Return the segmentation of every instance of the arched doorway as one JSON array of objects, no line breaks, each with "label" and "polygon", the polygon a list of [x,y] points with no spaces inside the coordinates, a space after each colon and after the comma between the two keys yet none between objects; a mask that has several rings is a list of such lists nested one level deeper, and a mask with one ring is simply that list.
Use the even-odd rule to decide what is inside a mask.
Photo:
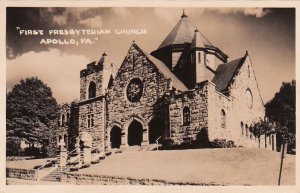
[{"label": "arched doorway", "polygon": [[163,136],[164,132],[164,122],[160,119],[152,119],[149,124],[149,143],[152,144],[150,143],[155,143],[158,138]]},{"label": "arched doorway", "polygon": [[143,127],[141,123],[135,120],[133,120],[130,124],[128,128],[128,145],[131,146],[138,145],[140,146],[143,140]]},{"label": "arched doorway", "polygon": [[119,127],[115,126],[113,126],[110,132],[110,136],[111,148],[120,148],[121,142],[121,129]]}]

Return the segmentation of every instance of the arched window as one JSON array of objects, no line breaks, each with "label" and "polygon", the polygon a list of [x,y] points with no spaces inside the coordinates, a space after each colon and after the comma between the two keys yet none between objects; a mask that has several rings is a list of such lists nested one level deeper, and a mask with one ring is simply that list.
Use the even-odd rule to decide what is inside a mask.
[{"label": "arched window", "polygon": [[69,125],[70,121],[70,115],[71,114],[67,113],[67,125]]},{"label": "arched window", "polygon": [[64,127],[65,123],[65,115],[63,113],[61,116],[61,126]]},{"label": "arched window", "polygon": [[248,78],[250,78],[250,68],[248,64]]},{"label": "arched window", "polygon": [[64,143],[67,144],[68,144],[68,138],[67,134],[64,134]]},{"label": "arched window", "polygon": [[198,63],[201,63],[201,52],[198,52]]},{"label": "arched window", "polygon": [[221,113],[221,126],[222,128],[226,128],[226,115],[224,110],[222,108]]},{"label": "arched window", "polygon": [[183,110],[183,125],[190,125],[190,111],[189,107],[184,107]]},{"label": "arched window", "polygon": [[244,124],[245,123],[241,122],[241,134],[244,135]]},{"label": "arched window", "polygon": [[94,82],[90,82],[88,92],[88,97],[89,99],[92,98],[96,97],[96,84]]},{"label": "arched window", "polygon": [[253,127],[251,126],[250,125],[249,130],[250,139],[252,139],[253,135],[252,137]]},{"label": "arched window", "polygon": [[249,133],[248,129],[248,125],[246,123],[245,127],[246,131],[246,135],[248,138],[248,131]]}]

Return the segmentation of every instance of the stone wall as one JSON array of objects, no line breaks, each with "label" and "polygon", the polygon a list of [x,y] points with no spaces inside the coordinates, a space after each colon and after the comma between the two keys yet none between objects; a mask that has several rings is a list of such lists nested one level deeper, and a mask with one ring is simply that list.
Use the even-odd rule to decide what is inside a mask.
[{"label": "stone wall", "polygon": [[[215,86],[212,82],[208,82],[207,86],[208,98],[208,126],[209,140],[212,141],[216,139],[222,139],[233,140],[232,135],[232,120],[235,116],[232,112],[232,98],[226,96],[221,93],[220,93],[215,90]],[[225,127],[221,126],[222,119],[221,117],[222,109],[225,113]]]},{"label": "stone wall", "polygon": [[153,179],[138,179],[127,177],[117,177],[113,176],[95,175],[85,174],[67,173],[63,173],[61,180],[61,182],[70,183],[68,184],[87,185],[91,184],[104,185],[188,185],[213,186],[220,185],[222,184],[210,183],[204,183],[182,182],[172,182],[163,180]]},{"label": "stone wall", "polygon": [[[105,105],[105,101],[104,97],[99,97],[91,99],[90,100],[79,103],[79,133],[84,132],[88,133],[93,139],[93,146],[97,146],[101,144],[104,144],[104,134],[105,122],[104,113]],[[88,127],[88,115],[92,115],[93,126]]]},{"label": "stone wall", "polygon": [[103,86],[102,74],[103,76],[103,65],[97,65],[96,62],[91,62],[93,63],[88,64],[86,69],[82,70],[80,73],[80,101],[83,101],[88,99],[88,89],[91,82],[94,82],[96,85],[96,96],[101,96],[104,94],[103,91],[102,84]]},{"label": "stone wall", "polygon": [[[107,125],[108,129],[106,138],[109,140],[110,129],[115,125],[122,127],[122,145],[127,145],[127,130],[130,123],[135,119],[143,125],[143,144],[148,144],[148,124],[152,118],[158,118],[165,120],[166,107],[164,104],[164,94],[168,91],[170,82],[156,67],[135,44],[133,44],[127,54],[120,68],[111,88],[108,89],[107,102]],[[141,80],[143,84],[143,91],[140,100],[136,102],[131,102],[127,99],[126,90],[129,83],[134,77]]]},{"label": "stone wall", "polygon": [[[232,83],[229,87],[229,95],[226,96],[216,91],[214,83],[210,83],[208,87],[208,116],[209,114],[208,122],[209,134],[210,140],[219,139],[233,140],[237,146],[252,147],[256,148],[259,146],[258,139],[255,138],[250,131],[250,127],[254,122],[258,122],[260,118],[264,118],[265,112],[264,106],[260,94],[252,65],[248,56],[245,61],[245,62],[234,77]],[[253,97],[253,103],[251,107],[247,103],[248,99],[246,93],[246,89],[250,89]],[[223,109],[225,113],[226,128],[221,128],[221,112]],[[260,147],[265,147],[265,143],[262,139]],[[267,144],[267,148],[271,148],[268,142]],[[246,133],[246,126],[248,130]]]},{"label": "stone wall", "polygon": [[[238,143],[244,146],[250,146],[249,141],[250,135],[246,136],[245,134],[246,126],[250,127],[254,122],[258,122],[260,119],[264,119],[265,114],[265,110],[258,86],[253,67],[249,58],[249,56],[247,56],[244,64],[240,69],[238,73],[234,78],[234,82],[229,88],[231,96],[235,99],[232,105],[232,112],[234,115],[234,120],[232,120],[234,127],[233,134],[234,138],[236,138]],[[247,89],[250,89],[252,96],[252,105],[250,108],[247,102],[248,100],[246,92]],[[242,123],[244,124],[243,128],[244,134],[242,134]]]},{"label": "stone wall", "polygon": [[70,104],[66,103],[60,107],[59,114],[59,118],[58,123],[59,127],[57,129],[55,133],[56,134],[55,139],[56,137],[56,142],[58,143],[60,138],[63,138],[67,148],[68,148],[69,140],[68,140],[70,120],[71,112],[71,108]]},{"label": "stone wall", "polygon": [[[205,131],[208,125],[207,96],[207,82],[199,85],[193,90],[178,94],[174,93],[171,93],[170,100],[169,108],[170,114],[170,125],[171,139],[176,143],[180,143],[186,141],[195,140],[200,133],[200,131]],[[187,106],[190,110],[190,116],[191,120],[190,125],[183,125],[183,108]]]},{"label": "stone wall", "polygon": [[[104,137],[105,119],[104,115],[105,107],[105,95],[103,87],[103,66],[104,59],[106,55],[102,55],[104,56],[100,59],[103,61],[99,63],[93,62],[87,65],[87,68],[80,72],[80,101],[78,105],[78,120],[79,118],[78,125],[78,130],[79,136],[81,132],[85,132],[91,136],[92,140],[92,144],[94,147],[102,144],[104,147]],[[96,84],[95,97],[89,99],[89,87],[92,81]]]},{"label": "stone wall", "polygon": [[10,168],[6,168],[6,177],[16,178],[20,179],[29,180],[36,180],[37,178],[37,174],[36,170],[30,169],[24,169]]}]

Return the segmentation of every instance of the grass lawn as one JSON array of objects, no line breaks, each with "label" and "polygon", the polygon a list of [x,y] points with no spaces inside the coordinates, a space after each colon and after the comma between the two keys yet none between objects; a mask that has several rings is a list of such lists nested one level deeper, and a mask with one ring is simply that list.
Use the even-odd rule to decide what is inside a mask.
[{"label": "grass lawn", "polygon": [[28,169],[33,169],[34,167],[35,166],[40,165],[44,165],[47,161],[48,160],[52,159],[50,158],[47,158],[43,159],[36,159],[26,160],[10,161],[6,161],[6,166],[7,168],[11,168]]},{"label": "grass lawn", "polygon": [[[134,151],[126,152],[119,154],[114,154],[97,164],[85,169],[81,169],[75,173],[79,173],[123,177],[129,177],[139,179],[153,179],[164,180],[172,182],[212,183],[228,185],[277,185],[280,163],[280,153],[261,149],[237,148],[229,149],[207,149],[189,150],[149,151],[142,151],[138,152]],[[295,185],[295,156],[291,155],[286,155],[284,161],[281,185]]]}]

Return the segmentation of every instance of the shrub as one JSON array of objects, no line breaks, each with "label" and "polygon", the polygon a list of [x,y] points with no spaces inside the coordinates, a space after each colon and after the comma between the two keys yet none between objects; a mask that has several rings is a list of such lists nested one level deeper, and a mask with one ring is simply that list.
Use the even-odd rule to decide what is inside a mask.
[{"label": "shrub", "polygon": [[226,139],[215,139],[215,140],[211,142],[211,146],[214,148],[232,148],[236,147],[236,146],[232,140],[226,141]]},{"label": "shrub", "polygon": [[215,140],[211,142],[211,146],[214,148],[226,148],[227,146],[226,139],[215,139]]}]

